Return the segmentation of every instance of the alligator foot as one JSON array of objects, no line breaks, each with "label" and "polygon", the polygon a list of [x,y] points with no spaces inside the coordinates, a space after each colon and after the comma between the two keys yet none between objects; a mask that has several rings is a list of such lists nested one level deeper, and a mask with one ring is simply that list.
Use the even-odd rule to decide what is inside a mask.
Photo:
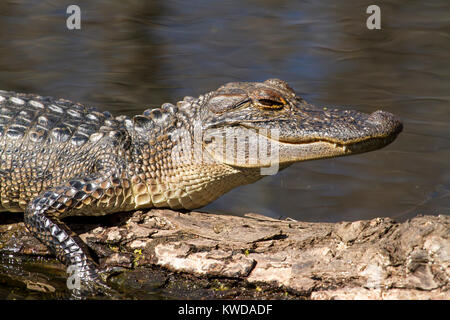
[{"label": "alligator foot", "polygon": [[[76,271],[70,275],[67,280],[67,286],[70,290],[70,298],[75,300],[96,299],[114,299],[125,298],[123,294],[114,289],[107,284],[107,279],[112,273],[116,273],[118,270],[107,269],[103,270],[97,269],[90,269],[89,272],[82,273],[78,271]],[[69,271],[71,268],[69,265]]]}]

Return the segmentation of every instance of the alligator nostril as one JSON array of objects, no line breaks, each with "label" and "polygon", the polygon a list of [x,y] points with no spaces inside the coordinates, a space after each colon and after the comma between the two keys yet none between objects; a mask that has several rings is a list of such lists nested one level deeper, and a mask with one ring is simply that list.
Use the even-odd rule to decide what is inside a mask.
[{"label": "alligator nostril", "polygon": [[367,121],[372,123],[375,124],[381,124],[386,122],[391,121],[394,119],[394,115],[388,112],[387,112],[379,110],[374,112],[368,117]]}]

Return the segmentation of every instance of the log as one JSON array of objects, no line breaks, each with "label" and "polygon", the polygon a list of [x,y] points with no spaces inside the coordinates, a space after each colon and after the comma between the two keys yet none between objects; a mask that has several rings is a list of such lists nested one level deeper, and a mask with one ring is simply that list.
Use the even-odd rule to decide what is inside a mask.
[{"label": "log", "polygon": [[[248,214],[243,217],[196,212],[182,212],[162,209],[117,214],[105,217],[71,218],[66,222],[89,246],[97,257],[101,268],[112,270],[109,283],[135,298],[149,298],[143,292],[157,288],[167,298],[206,298],[323,299],[449,299],[450,253],[449,229],[450,217],[445,215],[433,216],[418,216],[401,224],[389,218],[337,223],[315,223],[274,219],[256,214]],[[52,293],[64,289],[65,267],[56,261],[50,252],[27,232],[19,214],[2,213],[0,224],[0,255],[5,266],[6,260],[16,257],[33,257],[33,266],[39,265],[40,270],[50,267],[50,273],[60,281],[60,287],[55,286],[50,276],[34,278],[29,273],[19,272],[11,273],[11,268],[0,268],[0,284],[25,288],[29,291]]]}]

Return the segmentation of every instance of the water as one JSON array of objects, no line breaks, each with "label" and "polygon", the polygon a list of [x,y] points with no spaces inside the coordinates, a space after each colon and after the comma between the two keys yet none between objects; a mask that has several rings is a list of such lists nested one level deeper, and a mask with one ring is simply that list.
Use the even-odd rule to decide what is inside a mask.
[{"label": "water", "polygon": [[274,217],[287,217],[307,221],[334,221],[368,219],[382,216],[403,220],[419,214],[450,214],[450,121],[449,95],[450,9],[448,1],[383,1],[381,8],[381,30],[370,31],[366,27],[366,8],[372,1],[351,2],[321,1],[238,0],[232,1],[76,1],[82,11],[82,30],[69,31],[66,27],[66,1],[15,0],[0,2],[0,89],[66,98],[119,114],[134,115],[149,107],[179,100],[185,95],[195,96],[215,89],[227,81],[259,81],[274,77],[288,81],[305,100],[320,106],[344,106],[369,113],[381,109],[394,113],[404,121],[404,131],[393,144],[379,151],[343,158],[298,163],[276,175],[234,190],[203,209],[208,211],[235,214],[255,212]]}]

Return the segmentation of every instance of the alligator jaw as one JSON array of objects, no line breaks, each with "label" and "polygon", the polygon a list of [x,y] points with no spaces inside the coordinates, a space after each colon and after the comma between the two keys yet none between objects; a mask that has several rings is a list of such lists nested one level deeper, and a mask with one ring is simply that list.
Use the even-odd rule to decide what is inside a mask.
[{"label": "alligator jaw", "polygon": [[[273,164],[288,165],[295,162],[343,156],[367,152],[385,147],[393,141],[402,130],[402,124],[392,114],[382,111],[377,111],[369,115],[351,110],[352,115],[364,120],[360,130],[348,130],[343,120],[328,123],[328,127],[313,132],[304,130],[297,130],[292,122],[286,125],[286,121],[270,122],[278,126],[270,126],[269,130],[266,122],[264,126],[259,122],[245,122],[229,127],[220,127],[208,132],[208,142],[204,148],[219,162],[236,167],[253,168],[272,166]],[[330,135],[331,132],[338,132],[334,136]],[[222,138],[221,143],[216,142]],[[218,139],[214,140],[211,136]]]},{"label": "alligator jaw", "polygon": [[[342,156],[367,152],[382,148],[391,143],[403,129],[402,123],[397,120],[395,116],[387,112],[381,111],[377,111],[368,116],[363,130],[353,136],[347,135],[344,140],[336,137],[319,136],[320,132],[316,133],[319,137],[312,137],[310,141],[305,141],[305,137],[300,136],[297,140],[290,137],[289,141],[283,140],[282,136],[276,141],[268,137],[272,143],[278,144],[280,163],[286,163]],[[334,126],[331,122],[330,127]]]},{"label": "alligator jaw", "polygon": [[[253,144],[263,145],[265,149],[270,151],[263,155],[261,152],[252,153],[248,151],[249,147],[243,152],[244,156],[239,157],[236,153],[224,152],[222,153],[211,151],[212,147],[206,148],[216,161],[236,167],[249,168],[258,168],[271,166],[275,164],[285,165],[289,165],[296,162],[344,156],[372,151],[388,145],[394,140],[398,133],[385,137],[369,138],[359,141],[343,143],[332,142],[324,140],[296,143],[275,140],[264,135],[258,134],[257,141]],[[256,150],[257,146],[252,149]]]},{"label": "alligator jaw", "polygon": [[290,163],[311,160],[343,156],[367,152],[382,148],[392,142],[395,138],[396,134],[385,138],[370,138],[356,142],[345,143],[345,144],[326,141],[319,141],[304,143],[287,143],[270,139],[272,143],[278,144],[279,152],[279,163]]}]

